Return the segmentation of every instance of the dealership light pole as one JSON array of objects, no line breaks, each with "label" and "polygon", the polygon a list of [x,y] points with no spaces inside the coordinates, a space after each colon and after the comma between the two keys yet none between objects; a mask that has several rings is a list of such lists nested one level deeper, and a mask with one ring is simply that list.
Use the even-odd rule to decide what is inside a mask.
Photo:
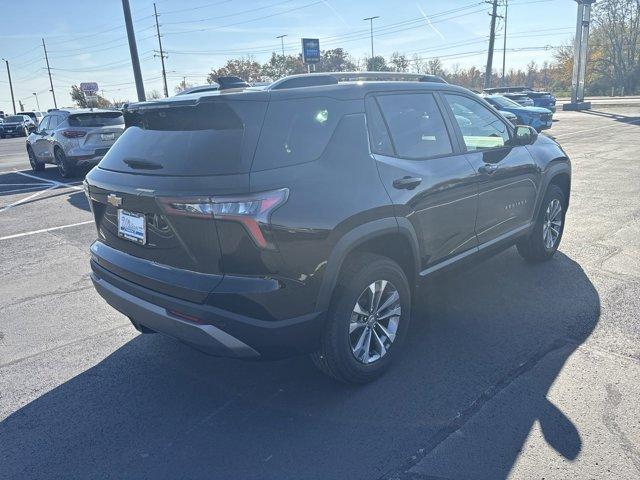
[{"label": "dealership light pole", "polygon": [[35,95],[36,103],[38,111],[40,111],[40,109],[37,93],[35,92],[33,92],[34,97]]},{"label": "dealership light pole", "polygon": [[373,63],[374,54],[373,33],[373,20],[380,18],[379,16],[371,16],[373,17],[368,17],[363,19],[363,21],[369,21],[370,23],[370,33],[371,49],[371,53],[372,65]]},{"label": "dealership light pole", "polygon": [[7,73],[8,77],[9,84],[11,96],[14,115],[16,114],[15,100],[14,95],[11,76],[9,64],[8,60],[7,60],[3,58],[6,64]]},{"label": "dealership light pole", "polygon": [[563,105],[563,110],[586,110],[591,108],[591,104],[584,101],[585,85],[586,67],[588,52],[588,47],[589,31],[591,16],[591,6],[597,0],[575,0],[578,5],[576,28],[574,47],[574,55],[572,79],[572,94],[570,103]]},{"label": "dealership light pole", "polygon": [[285,34],[284,34],[276,37],[276,38],[281,40],[282,51],[282,55],[283,57],[285,56],[284,43],[284,38],[289,35]]},{"label": "dealership light pole", "polygon": [[131,58],[136,86],[138,101],[144,101],[146,100],[143,82],[141,72],[138,54],[134,30],[131,15],[129,0],[122,0],[123,9]]}]

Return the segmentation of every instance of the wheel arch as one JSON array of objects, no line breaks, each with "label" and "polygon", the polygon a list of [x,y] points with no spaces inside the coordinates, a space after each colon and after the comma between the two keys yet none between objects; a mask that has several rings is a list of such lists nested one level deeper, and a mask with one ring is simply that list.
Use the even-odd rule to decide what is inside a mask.
[{"label": "wheel arch", "polygon": [[570,160],[566,157],[558,157],[549,162],[548,167],[545,172],[543,179],[542,187],[539,194],[535,212],[537,218],[545,195],[550,185],[553,184],[562,189],[565,194],[566,205],[566,209],[568,209],[570,197],[571,183],[571,171]]},{"label": "wheel arch", "polygon": [[419,253],[417,236],[411,223],[405,218],[388,217],[372,221],[358,226],[341,237],[334,247],[329,257],[318,296],[317,309],[323,311],[328,309],[332,295],[343,267],[351,255],[360,252],[374,253],[388,257],[397,262],[403,268],[412,289],[415,284],[419,270]]}]

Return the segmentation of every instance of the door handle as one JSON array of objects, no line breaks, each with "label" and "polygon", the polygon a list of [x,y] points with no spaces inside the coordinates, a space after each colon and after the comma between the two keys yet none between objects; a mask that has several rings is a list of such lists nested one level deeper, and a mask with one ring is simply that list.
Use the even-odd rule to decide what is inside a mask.
[{"label": "door handle", "polygon": [[393,187],[397,189],[404,189],[411,190],[415,188],[422,182],[422,178],[418,177],[412,177],[406,176],[402,178],[393,181]]},{"label": "door handle", "polygon": [[478,168],[478,172],[484,174],[492,174],[499,168],[497,164],[486,163]]}]

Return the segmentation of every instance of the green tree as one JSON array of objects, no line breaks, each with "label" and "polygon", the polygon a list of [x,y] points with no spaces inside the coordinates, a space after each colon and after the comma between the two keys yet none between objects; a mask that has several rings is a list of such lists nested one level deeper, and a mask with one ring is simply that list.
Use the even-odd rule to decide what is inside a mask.
[{"label": "green tree", "polygon": [[77,85],[72,85],[70,93],[71,98],[79,107],[84,108],[92,107],[97,108],[109,108],[113,105],[105,98],[96,94],[97,100],[91,105],[89,105],[84,94]]},{"label": "green tree", "polygon": [[350,55],[342,48],[337,48],[335,49],[321,51],[321,56],[320,60],[316,65],[316,71],[330,72],[353,71],[357,70],[356,64],[351,59]]},{"label": "green tree", "polygon": [[216,82],[218,77],[225,76],[236,76],[248,82],[253,82],[262,81],[262,69],[260,63],[250,56],[228,60],[224,66],[218,69],[214,69],[207,75],[207,82],[210,83]]},{"label": "green tree", "polygon": [[374,56],[373,58],[369,58],[366,63],[368,71],[391,71],[391,68],[387,64],[386,59],[382,56]]},{"label": "green tree", "polygon": [[274,81],[285,76],[295,74],[306,73],[306,68],[302,61],[301,56],[286,55],[284,56],[273,53],[269,61],[262,65],[260,69],[262,79],[267,80]]}]

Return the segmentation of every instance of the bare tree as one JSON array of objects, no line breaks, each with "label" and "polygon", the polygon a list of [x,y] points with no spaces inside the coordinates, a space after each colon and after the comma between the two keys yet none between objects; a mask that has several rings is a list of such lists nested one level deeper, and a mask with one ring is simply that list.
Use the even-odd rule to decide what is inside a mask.
[{"label": "bare tree", "polygon": [[594,28],[592,38],[592,45],[603,53],[596,59],[598,74],[610,77],[615,87],[626,93],[632,93],[637,91],[640,78],[640,0],[602,0],[594,5]]}]

